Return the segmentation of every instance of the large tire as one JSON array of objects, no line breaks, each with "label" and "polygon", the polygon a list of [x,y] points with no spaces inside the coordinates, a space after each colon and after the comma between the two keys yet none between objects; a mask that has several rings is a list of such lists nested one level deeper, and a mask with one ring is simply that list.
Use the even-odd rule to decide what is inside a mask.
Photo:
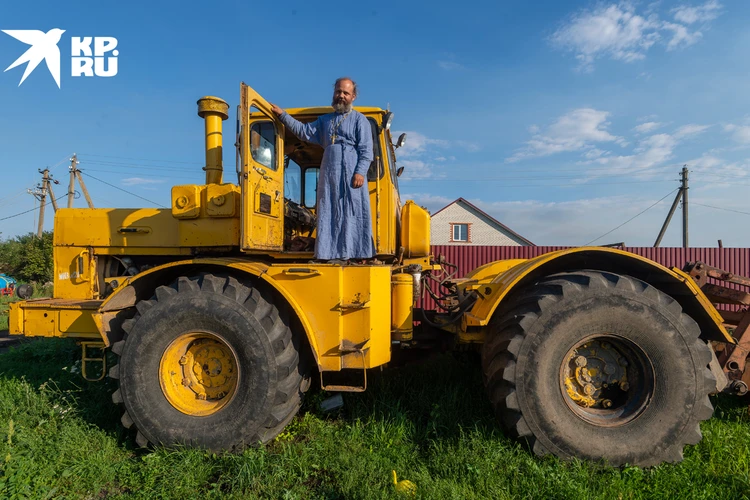
[{"label": "large tire", "polygon": [[266,442],[275,437],[298,412],[304,391],[309,385],[306,374],[300,364],[300,338],[292,334],[286,314],[273,304],[271,295],[262,289],[249,287],[230,277],[219,277],[208,274],[195,277],[180,277],[170,286],[160,286],[151,300],[137,302],[137,315],[124,323],[125,339],[113,345],[113,350],[119,357],[119,363],[110,370],[110,376],[119,380],[119,388],[113,395],[113,401],[126,406],[122,421],[125,427],[137,427],[137,444],[188,445],[216,451],[241,449],[246,446]]},{"label": "large tire", "polygon": [[553,454],[564,459],[577,458],[619,465],[627,464],[645,466],[681,461],[684,445],[698,443],[701,438],[699,422],[711,418],[713,411],[708,395],[715,386],[714,378],[707,366],[711,358],[709,347],[699,337],[699,328],[675,300],[651,286],[633,278],[605,272],[578,271],[549,277],[528,288],[507,308],[492,319],[482,354],[482,362],[486,386],[497,416],[512,435],[526,441],[537,455]]}]

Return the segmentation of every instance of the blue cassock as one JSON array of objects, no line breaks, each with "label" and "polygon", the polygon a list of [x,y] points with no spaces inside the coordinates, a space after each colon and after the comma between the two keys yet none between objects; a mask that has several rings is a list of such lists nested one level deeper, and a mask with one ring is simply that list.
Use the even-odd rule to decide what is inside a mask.
[{"label": "blue cassock", "polygon": [[[280,118],[284,125],[302,140],[322,146],[324,150],[317,189],[317,235],[315,245],[315,258],[323,260],[371,258],[375,252],[372,235],[372,227],[367,172],[373,159],[373,146],[371,125],[363,114],[353,110],[346,114],[332,113],[321,116],[314,122],[303,124],[286,113],[281,114]],[[365,177],[364,185],[356,189],[352,187],[352,180],[355,173]]]}]

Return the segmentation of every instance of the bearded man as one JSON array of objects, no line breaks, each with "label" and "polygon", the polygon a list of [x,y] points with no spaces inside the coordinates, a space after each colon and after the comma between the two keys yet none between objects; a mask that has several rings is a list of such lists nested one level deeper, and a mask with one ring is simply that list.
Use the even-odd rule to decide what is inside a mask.
[{"label": "bearded man", "polygon": [[313,122],[305,124],[293,118],[276,105],[272,105],[273,112],[278,115],[283,124],[301,140],[319,145],[324,148],[317,189],[317,235],[315,245],[315,259],[332,260],[366,259],[373,257],[375,251],[372,234],[370,199],[365,177],[373,159],[373,142],[371,126],[366,117],[351,107],[357,96],[357,85],[351,78],[343,77],[335,81],[332,105],[335,112],[321,116]]}]

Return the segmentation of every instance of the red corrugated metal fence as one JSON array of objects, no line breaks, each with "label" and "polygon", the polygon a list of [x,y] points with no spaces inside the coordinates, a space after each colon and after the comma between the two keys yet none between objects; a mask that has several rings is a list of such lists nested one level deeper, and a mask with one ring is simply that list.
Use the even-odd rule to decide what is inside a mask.
[{"label": "red corrugated metal fence", "polygon": [[[750,277],[750,248],[678,248],[626,247],[624,250],[650,259],[666,267],[675,267],[682,268],[687,262],[702,261],[709,265],[723,269],[737,275]],[[552,251],[564,249],[570,247],[552,246],[471,246],[437,245],[432,247],[433,256],[444,255],[447,262],[457,265],[458,269],[455,276],[461,277],[481,265],[498,260],[515,259],[529,259]],[[430,297],[426,297],[424,304],[425,309],[431,309],[435,308],[434,302]]]}]

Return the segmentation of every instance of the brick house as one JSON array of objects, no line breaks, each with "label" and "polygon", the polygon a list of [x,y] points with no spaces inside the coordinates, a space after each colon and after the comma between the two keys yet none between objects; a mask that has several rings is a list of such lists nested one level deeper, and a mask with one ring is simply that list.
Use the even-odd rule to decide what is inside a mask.
[{"label": "brick house", "polygon": [[534,244],[498,221],[463,198],[459,198],[440,210],[431,215],[431,245],[467,245],[522,246],[534,246]]}]

